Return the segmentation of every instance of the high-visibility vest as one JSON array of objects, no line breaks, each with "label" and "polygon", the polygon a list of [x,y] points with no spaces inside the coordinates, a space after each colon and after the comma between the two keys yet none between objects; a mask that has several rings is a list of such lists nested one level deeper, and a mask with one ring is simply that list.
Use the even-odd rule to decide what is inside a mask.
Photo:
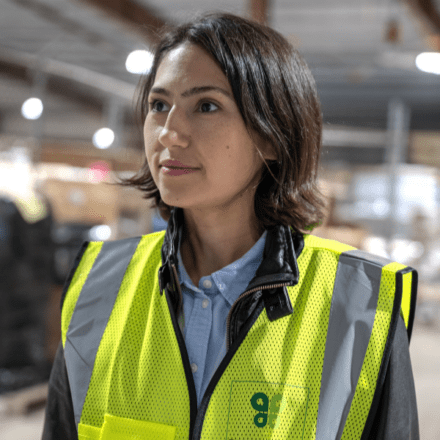
[{"label": "high-visibility vest", "polygon": [[214,374],[198,410],[187,352],[169,296],[160,294],[158,278],[164,231],[140,237],[113,242],[91,242],[86,245],[76,269],[72,274],[62,310],[62,339],[75,416],[80,440],[219,439],[225,440],[272,439],[360,439],[370,414],[376,389],[384,379],[397,320],[401,314],[409,331],[412,324],[417,273],[409,267],[364,253],[346,245],[308,235],[304,235],[304,248],[298,257],[299,283],[287,289],[294,313],[270,322],[263,306],[244,327]]}]

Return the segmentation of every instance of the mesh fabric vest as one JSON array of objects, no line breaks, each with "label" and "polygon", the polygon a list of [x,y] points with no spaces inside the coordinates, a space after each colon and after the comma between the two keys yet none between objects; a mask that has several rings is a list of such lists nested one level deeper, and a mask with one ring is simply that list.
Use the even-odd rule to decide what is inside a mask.
[{"label": "mesh fabric vest", "polygon": [[[215,386],[208,387],[209,399],[205,399],[202,414],[192,426],[190,418],[190,398],[181,352],[166,297],[159,292],[158,276],[164,232],[143,236],[134,246],[112,305],[108,305],[105,292],[98,292],[96,299],[77,301],[92,269],[96,265],[104,244],[97,242],[89,243],[72,277],[62,309],[62,337],[66,352],[66,362],[76,415],[80,440],[119,439],[129,440],[202,438],[227,440],[256,439],[360,439],[371,408],[380,372],[385,368],[384,360],[396,316],[400,311],[408,327],[414,297],[413,272],[401,264],[382,261],[378,266],[379,276],[371,275],[371,262],[363,256],[351,257],[352,247],[306,235],[303,249],[298,259],[300,277],[297,286],[287,287],[293,310],[292,315],[270,322],[263,307],[231,357],[220,364],[221,374],[215,377]],[[338,301],[350,301],[351,290],[362,289],[366,281],[377,279],[377,297],[373,306],[367,304],[371,319],[371,327],[362,353],[342,347],[349,347],[359,324],[356,316],[353,325],[347,325],[343,339],[335,340],[351,317],[345,315],[345,309],[334,302],[334,294],[342,295]],[[72,328],[72,316],[80,309],[92,308],[101,309],[97,301],[109,307],[109,316],[100,335],[94,335],[97,350],[85,348],[80,346],[98,326],[95,312],[86,322]],[[82,362],[91,375],[87,380],[73,369]],[[76,396],[76,386],[87,388],[83,398]],[[68,353],[77,353],[77,363],[70,362]],[[358,363],[358,371],[354,377],[352,364]],[[346,281],[349,290],[340,289]],[[342,257],[347,265],[341,269]],[[342,377],[349,385],[340,384]],[[345,364],[344,358],[353,360]]]}]

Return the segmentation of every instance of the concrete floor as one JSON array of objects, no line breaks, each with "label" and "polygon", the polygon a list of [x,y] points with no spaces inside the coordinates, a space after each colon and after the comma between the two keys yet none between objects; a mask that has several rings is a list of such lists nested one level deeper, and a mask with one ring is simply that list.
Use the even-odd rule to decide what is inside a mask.
[{"label": "concrete floor", "polygon": [[[421,440],[440,440],[440,330],[419,325],[414,326],[413,336],[410,349],[417,393],[420,434]],[[41,438],[44,410],[39,410],[26,416],[7,416],[2,413],[0,404],[0,440],[37,440]]]}]

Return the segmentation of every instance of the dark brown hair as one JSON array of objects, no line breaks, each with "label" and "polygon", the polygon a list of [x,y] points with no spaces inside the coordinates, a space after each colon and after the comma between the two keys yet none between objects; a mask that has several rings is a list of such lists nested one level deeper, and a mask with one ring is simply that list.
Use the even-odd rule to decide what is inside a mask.
[{"label": "dark brown hair", "polygon": [[[298,230],[311,229],[322,221],[324,203],[317,186],[317,171],[322,139],[322,117],[314,79],[305,62],[284,37],[270,28],[230,14],[210,14],[172,30],[165,35],[156,47],[153,66],[141,83],[138,105],[143,122],[148,111],[148,96],[155,79],[158,66],[168,52],[186,42],[192,43],[202,48],[217,62],[230,83],[235,100],[247,128],[271,146],[277,157],[274,161],[265,161],[265,169],[255,194],[255,213],[264,229],[277,224],[289,225]],[[144,192],[144,198],[153,200],[153,205],[159,208],[162,217],[168,219],[172,208],[163,202],[146,160],[143,166],[135,177],[125,180],[121,184],[133,186]]]}]

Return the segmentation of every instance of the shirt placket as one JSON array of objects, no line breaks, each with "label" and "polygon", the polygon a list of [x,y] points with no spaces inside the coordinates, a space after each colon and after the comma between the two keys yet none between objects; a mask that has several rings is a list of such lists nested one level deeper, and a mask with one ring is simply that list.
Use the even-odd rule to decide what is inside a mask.
[{"label": "shirt placket", "polygon": [[192,342],[187,345],[188,354],[198,399],[198,404],[202,400],[201,391],[208,349],[208,345],[212,327],[212,306],[210,298],[199,288],[195,294],[193,307],[189,321],[185,318],[185,339]]}]

